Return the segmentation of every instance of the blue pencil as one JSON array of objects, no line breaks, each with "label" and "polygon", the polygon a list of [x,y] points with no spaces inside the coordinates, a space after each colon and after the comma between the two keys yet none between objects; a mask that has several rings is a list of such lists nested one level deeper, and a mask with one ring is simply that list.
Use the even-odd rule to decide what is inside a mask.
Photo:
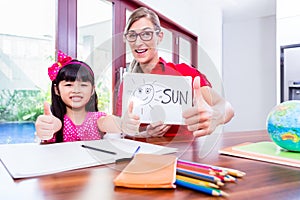
[{"label": "blue pencil", "polygon": [[220,190],[212,188],[199,185],[195,184],[185,181],[177,179],[176,180],[175,185],[176,183],[176,185],[191,189],[197,191],[201,192],[214,196],[222,196],[227,197],[228,195],[228,194]]},{"label": "blue pencil", "polygon": [[221,179],[215,176],[211,175],[198,172],[196,172],[180,168],[177,168],[176,170],[177,174],[179,174],[190,177],[194,178],[208,181],[216,183],[221,182]]},{"label": "blue pencil", "polygon": [[139,151],[141,147],[142,146],[138,146],[134,153],[133,153],[131,157],[117,159],[116,162],[116,163],[120,163],[126,161],[131,161],[134,157]]},{"label": "blue pencil", "polygon": [[137,154],[141,147],[139,145],[133,154],[132,157],[136,156],[134,155]]}]

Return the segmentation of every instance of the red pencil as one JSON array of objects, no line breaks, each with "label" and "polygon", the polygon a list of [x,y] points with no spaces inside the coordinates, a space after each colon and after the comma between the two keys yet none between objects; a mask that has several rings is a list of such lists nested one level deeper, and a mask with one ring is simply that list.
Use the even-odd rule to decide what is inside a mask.
[{"label": "red pencil", "polygon": [[220,169],[214,166],[198,163],[190,161],[180,160],[178,160],[177,163],[178,164],[194,167],[205,169],[215,172],[215,173],[223,176],[227,175],[227,171],[225,170]]},{"label": "red pencil", "polygon": [[197,172],[206,173],[212,175],[216,175],[218,174],[214,171],[208,168],[203,168],[195,166],[185,164],[178,162],[177,163],[177,167],[180,168],[189,170]]}]

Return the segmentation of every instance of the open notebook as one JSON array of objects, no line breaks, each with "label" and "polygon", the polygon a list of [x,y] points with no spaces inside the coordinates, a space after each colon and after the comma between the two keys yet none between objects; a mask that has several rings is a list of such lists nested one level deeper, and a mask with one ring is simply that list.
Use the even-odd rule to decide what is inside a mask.
[{"label": "open notebook", "polygon": [[275,142],[263,141],[265,142],[249,143],[243,143],[235,146],[229,147],[219,150],[219,153],[227,155],[235,156],[245,158],[262,161],[279,164],[297,167],[300,167],[300,152],[295,152],[287,151],[281,148],[274,143]]},{"label": "open notebook", "polygon": [[[113,163],[118,159],[131,157],[139,145],[140,147],[139,153],[166,154],[177,152],[176,148],[165,147],[157,145],[126,139],[104,139],[102,140],[86,141],[70,142],[41,145],[36,143],[16,144],[10,144],[0,145],[0,157],[1,161],[13,178],[22,178],[38,176],[56,173],[71,170]],[[92,147],[114,152],[116,154],[107,153],[86,148],[83,148],[82,145],[86,145]]]}]

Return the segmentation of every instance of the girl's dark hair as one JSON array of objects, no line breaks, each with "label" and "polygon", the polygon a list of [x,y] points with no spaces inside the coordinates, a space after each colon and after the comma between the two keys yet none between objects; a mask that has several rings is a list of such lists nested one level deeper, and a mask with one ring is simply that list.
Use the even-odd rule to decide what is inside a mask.
[{"label": "girl's dark hair", "polygon": [[[51,98],[52,102],[51,109],[53,115],[61,120],[62,124],[62,128],[56,133],[56,142],[63,142],[63,134],[64,120],[64,116],[66,113],[66,106],[59,95],[57,95],[55,90],[58,89],[57,90],[59,94],[59,90],[58,86],[61,81],[69,81],[73,82],[76,80],[87,82],[90,82],[93,86],[95,85],[94,74],[91,68],[85,63],[81,61],[75,60],[71,60],[68,64],[61,68],[56,77],[52,82],[51,91]],[[91,112],[99,111],[98,110],[98,98],[96,92],[94,92],[86,106],[86,111]]]}]

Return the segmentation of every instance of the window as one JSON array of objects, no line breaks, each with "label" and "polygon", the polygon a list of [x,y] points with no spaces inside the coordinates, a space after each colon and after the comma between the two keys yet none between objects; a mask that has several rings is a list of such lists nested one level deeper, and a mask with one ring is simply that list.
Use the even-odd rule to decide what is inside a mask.
[{"label": "window", "polygon": [[[0,120],[1,124],[0,133],[0,143],[5,143],[32,142],[34,135],[34,127],[33,122],[43,111],[43,103],[47,98],[50,82],[47,73],[47,68],[54,62],[55,36],[55,1],[51,0],[29,0],[25,1],[13,0],[0,2],[0,16],[1,20],[0,33]],[[32,121],[28,124],[11,124],[10,121]],[[14,132],[9,130],[18,130]],[[11,129],[13,125],[15,128]],[[8,122],[7,124],[2,122]]]},{"label": "window", "polygon": [[90,65],[93,70],[95,75],[96,85],[96,90],[98,97],[99,103],[98,101],[99,110],[111,113],[112,105],[111,106],[112,98],[111,92],[112,84],[112,12],[112,7],[111,3],[107,1],[91,0],[77,0],[77,58],[84,61]]},{"label": "window", "polygon": [[163,34],[164,32],[164,37],[162,41],[159,46],[159,54],[164,60],[168,62],[172,62],[173,60],[173,36],[172,32],[166,29],[167,28],[162,28]]},{"label": "window", "polygon": [[1,20],[0,33],[0,100],[0,108],[1,114],[0,119],[7,121],[34,120],[39,113],[31,113],[31,111],[36,111],[36,106],[40,103],[33,103],[34,99],[38,99],[38,97],[28,99],[29,93],[35,97],[35,95],[43,95],[47,92],[50,82],[47,73],[47,67],[51,65],[54,61],[54,41],[55,37],[54,33],[55,27],[55,2],[51,0],[39,1],[41,0],[32,0],[24,1],[12,0],[10,1],[1,1],[0,6],[0,16]]},{"label": "window", "polygon": [[191,43],[185,39],[181,37],[179,37],[179,63],[187,63],[192,64],[191,57],[192,59],[191,50]]},{"label": "window", "polygon": [[[148,6],[139,1],[123,0],[71,0],[65,1],[41,0],[29,0],[25,1],[12,0],[0,2],[0,15],[1,19],[0,36],[0,121],[35,121],[36,117],[43,112],[43,101],[50,101],[50,81],[47,74],[47,69],[55,60],[55,50],[61,50],[71,56],[87,62],[93,69],[96,75],[97,93],[99,97],[99,109],[110,113],[114,111],[114,104],[119,83],[128,63],[132,60],[131,54],[122,37],[127,17],[132,10],[141,6]],[[186,62],[197,67],[197,37],[191,33],[162,15],[158,13],[165,36],[159,50],[161,55],[166,61],[179,62]]]}]

